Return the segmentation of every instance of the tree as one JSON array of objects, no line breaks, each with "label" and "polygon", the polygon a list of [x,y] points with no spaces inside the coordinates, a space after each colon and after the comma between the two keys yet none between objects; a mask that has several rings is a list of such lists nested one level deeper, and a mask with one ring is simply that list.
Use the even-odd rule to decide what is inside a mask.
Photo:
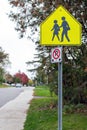
[{"label": "tree", "polygon": [[0,68],[0,83],[1,85],[4,80],[4,73],[5,73],[3,68]]},{"label": "tree", "polygon": [[21,81],[24,86],[24,84],[28,85],[29,80],[28,76],[24,73],[22,73],[21,76]]},{"label": "tree", "polygon": [[0,46],[0,83],[2,83],[4,79],[5,67],[7,65],[11,62],[9,62],[9,57],[7,53],[6,54]]},{"label": "tree", "polygon": [[19,72],[14,75],[14,79],[15,83],[22,83],[23,85],[27,85],[29,80],[28,76],[24,73]]},{"label": "tree", "polygon": [[30,86],[34,85],[34,84],[33,80],[29,80],[28,83]]},{"label": "tree", "polygon": [[[87,65],[87,56],[86,58],[87,52],[87,47],[84,43],[82,46],[76,48],[74,47],[65,49],[68,51],[68,55],[71,55],[69,56],[73,58],[68,59],[68,56],[67,58],[65,54],[64,60],[64,64],[63,67],[64,65],[63,74],[63,82],[64,90],[63,88],[64,92],[64,99],[65,99],[67,103],[86,103],[87,99],[87,95],[86,97],[87,91],[86,92],[87,86],[87,79],[86,81],[87,73],[86,69]],[[72,54],[71,52],[72,50]]]},{"label": "tree", "polygon": [[4,52],[2,48],[0,46],[0,68],[2,68],[9,63],[9,59],[8,54]]},{"label": "tree", "polygon": [[5,82],[7,83],[11,83],[9,84],[13,83],[13,76],[11,74],[7,73],[6,75],[5,73],[4,79],[5,77]]}]

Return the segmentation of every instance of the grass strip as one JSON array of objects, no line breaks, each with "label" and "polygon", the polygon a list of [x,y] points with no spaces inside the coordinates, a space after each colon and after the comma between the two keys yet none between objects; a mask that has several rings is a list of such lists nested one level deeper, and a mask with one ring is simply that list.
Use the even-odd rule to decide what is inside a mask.
[{"label": "grass strip", "polygon": [[[35,91],[35,95],[38,96],[43,96],[43,98],[36,98],[31,101],[31,104],[29,110],[28,109],[26,120],[24,124],[24,130],[58,130],[58,115],[57,100],[57,96],[50,97],[49,89],[45,87],[36,87]],[[87,115],[83,113],[67,113],[63,112],[63,130],[87,130]]]},{"label": "grass strip", "polygon": [[[31,104],[27,114],[27,116],[24,126],[24,130],[58,130],[58,121],[57,114],[58,116],[57,110],[57,106],[56,108],[54,104],[54,107],[52,107],[50,106],[54,103],[55,105],[55,100],[54,100],[51,98],[42,98],[40,99],[33,99],[31,102]],[[82,114],[78,113],[80,114],[63,114],[63,130],[87,130],[87,115]]]},{"label": "grass strip", "polygon": [[57,115],[56,111],[58,110],[54,109],[49,109],[49,107],[51,103],[52,99],[46,98],[42,98],[44,99],[33,99],[30,107],[28,113],[26,121],[24,125],[24,130],[54,130],[54,129],[56,130],[57,126],[57,117],[56,113]]},{"label": "grass strip", "polygon": [[[39,86],[35,88],[34,94],[35,96],[39,96],[50,97],[51,95],[49,88],[50,87],[44,86]],[[54,97],[58,97],[54,94],[53,93],[53,97],[56,96]]]},{"label": "grass strip", "polygon": [[50,97],[50,93],[49,89],[40,88],[36,88],[34,94],[35,96],[39,96]]},{"label": "grass strip", "polygon": [[0,83],[0,88],[4,88],[11,87],[6,85],[1,84]]}]

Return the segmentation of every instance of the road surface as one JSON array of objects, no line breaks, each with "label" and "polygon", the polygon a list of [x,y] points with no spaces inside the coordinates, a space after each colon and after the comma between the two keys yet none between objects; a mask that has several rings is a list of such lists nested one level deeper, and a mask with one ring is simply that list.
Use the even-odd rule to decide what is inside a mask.
[{"label": "road surface", "polygon": [[1,107],[7,103],[8,101],[12,100],[18,96],[23,90],[22,88],[8,87],[10,88],[0,88],[0,107]]}]

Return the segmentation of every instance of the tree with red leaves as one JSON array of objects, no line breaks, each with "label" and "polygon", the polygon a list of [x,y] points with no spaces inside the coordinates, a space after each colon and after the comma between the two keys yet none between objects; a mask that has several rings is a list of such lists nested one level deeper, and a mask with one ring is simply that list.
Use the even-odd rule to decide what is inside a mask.
[{"label": "tree with red leaves", "polygon": [[14,77],[14,81],[17,83],[22,83],[23,85],[27,85],[29,80],[28,76],[24,73],[19,72],[15,74]]},{"label": "tree with red leaves", "polygon": [[24,73],[22,73],[21,76],[21,81],[23,85],[26,84],[27,85],[29,80],[28,76]]}]

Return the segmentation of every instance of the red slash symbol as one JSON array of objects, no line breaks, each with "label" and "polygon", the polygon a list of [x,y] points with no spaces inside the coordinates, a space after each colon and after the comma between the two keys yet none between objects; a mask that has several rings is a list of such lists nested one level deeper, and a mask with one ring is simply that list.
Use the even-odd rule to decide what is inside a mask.
[{"label": "red slash symbol", "polygon": [[60,51],[57,47],[53,52],[53,57],[54,59],[58,59],[60,56]]}]

